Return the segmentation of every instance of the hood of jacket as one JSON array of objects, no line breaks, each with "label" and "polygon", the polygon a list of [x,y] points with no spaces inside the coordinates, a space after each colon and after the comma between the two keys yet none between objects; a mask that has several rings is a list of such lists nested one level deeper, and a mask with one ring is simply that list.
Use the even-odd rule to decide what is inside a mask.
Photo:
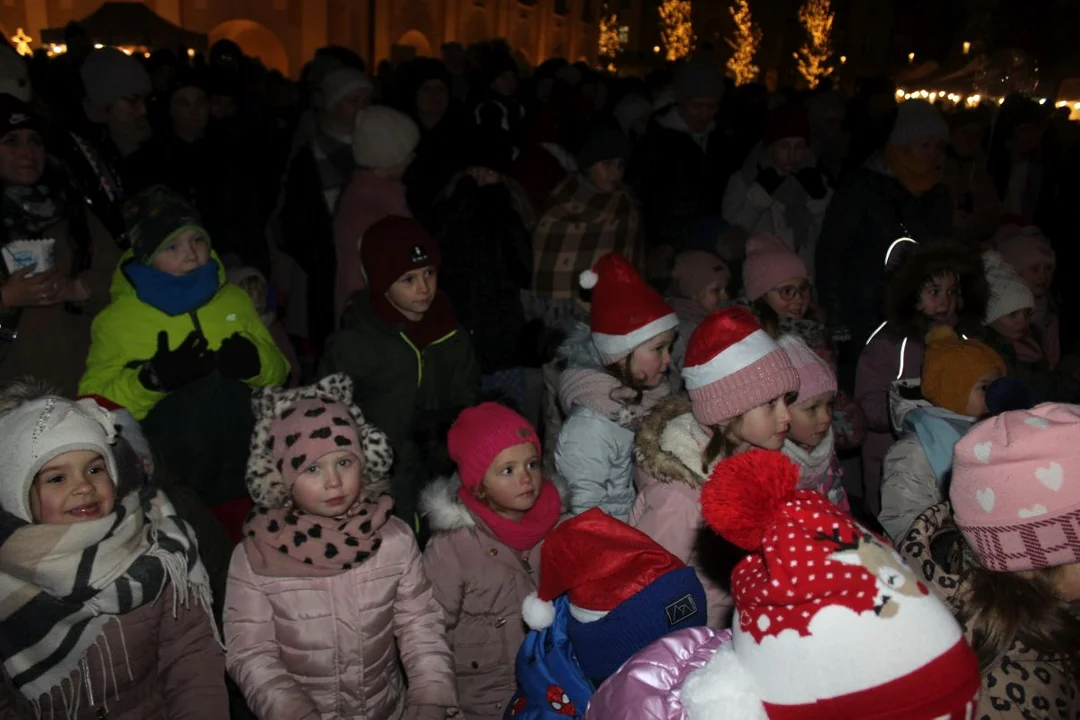
[{"label": "hood of jacket", "polygon": [[633,450],[635,462],[638,468],[656,481],[665,483],[680,482],[694,488],[700,488],[706,479],[703,473],[693,470],[684,460],[691,461],[696,444],[691,449],[692,440],[687,436],[687,447],[685,453],[674,449],[670,432],[665,442],[665,432],[671,423],[686,415],[693,422],[689,397],[679,395],[661,402],[643,421],[636,435]]},{"label": "hood of jacket", "polygon": [[960,296],[958,301],[956,329],[958,333],[979,334],[990,294],[980,255],[964,247],[947,244],[920,245],[897,266],[886,288],[885,299],[887,323],[886,330],[895,338],[913,338],[923,341],[931,326],[930,320],[915,310],[922,286],[926,279],[943,272],[956,272],[959,278]]},{"label": "hood of jacket", "polygon": [[920,396],[913,398],[903,396],[914,394],[921,386],[921,379],[904,379],[895,381],[890,385],[888,396],[888,408],[891,428],[897,436],[902,435],[905,431],[904,420],[910,412],[916,409],[934,407],[931,403]]},{"label": "hood of jacket", "polygon": [[603,371],[603,365],[598,351],[592,340],[590,327],[586,323],[576,322],[568,329],[566,338],[556,351],[556,358],[563,363],[566,369],[588,369]]},{"label": "hood of jacket", "polygon": [[[462,482],[456,473],[449,477],[441,476],[429,483],[421,493],[418,505],[421,514],[427,518],[429,526],[433,532],[447,532],[463,529],[474,529],[478,527],[475,517],[460,499],[458,492]],[[563,512],[567,512],[569,494],[564,479],[557,477],[549,478],[559,494]]]},{"label": "hood of jacket", "polygon": [[959,414],[933,405],[924,399],[904,397],[904,389],[920,388],[920,380],[896,380],[889,388],[889,409],[891,426],[896,436],[907,437],[914,436],[927,458],[939,487],[943,493],[947,492],[945,485],[952,467],[953,451],[957,443],[975,422],[975,418]]}]

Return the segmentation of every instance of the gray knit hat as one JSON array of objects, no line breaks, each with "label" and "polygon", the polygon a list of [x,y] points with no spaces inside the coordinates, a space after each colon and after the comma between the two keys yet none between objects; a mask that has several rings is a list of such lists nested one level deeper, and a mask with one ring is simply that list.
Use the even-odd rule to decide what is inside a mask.
[{"label": "gray knit hat", "polygon": [[104,110],[119,100],[134,95],[149,95],[152,90],[151,80],[146,71],[137,60],[114,48],[106,48],[92,52],[81,67],[81,75],[87,101],[97,109]]},{"label": "gray knit hat", "polygon": [[900,104],[895,122],[888,142],[895,147],[901,147],[929,139],[936,139],[948,143],[949,137],[949,127],[937,109],[928,102],[921,100],[909,100]]}]

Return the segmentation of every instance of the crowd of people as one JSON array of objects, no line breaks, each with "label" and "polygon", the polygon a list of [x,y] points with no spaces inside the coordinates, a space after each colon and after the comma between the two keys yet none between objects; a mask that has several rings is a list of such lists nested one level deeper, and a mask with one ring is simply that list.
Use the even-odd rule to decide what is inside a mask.
[{"label": "crowd of people", "polygon": [[4,718],[465,719],[1080,719],[1080,478],[1080,355],[1075,290],[1056,271],[1076,258],[1074,166],[1080,131],[1064,114],[1020,96],[966,111],[904,101],[886,79],[865,79],[853,94],[733,85],[710,52],[641,78],[617,77],[555,58],[528,72],[498,40],[369,70],[351,49],[323,47],[292,81],[221,40],[204,56],[160,49],[144,57],[102,47],[72,24],[62,56],[25,58],[0,45],[0,712]]}]

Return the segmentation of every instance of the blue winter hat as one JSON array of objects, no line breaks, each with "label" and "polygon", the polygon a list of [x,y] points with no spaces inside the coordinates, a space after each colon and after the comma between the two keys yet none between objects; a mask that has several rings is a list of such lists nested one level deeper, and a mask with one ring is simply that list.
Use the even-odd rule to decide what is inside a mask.
[{"label": "blue winter hat", "polygon": [[621,603],[601,618],[593,622],[583,622],[575,617],[573,607],[567,625],[567,634],[578,662],[586,677],[598,686],[636,653],[650,643],[672,632],[686,628],[705,625],[707,608],[704,589],[693,568],[683,567],[665,573]]}]

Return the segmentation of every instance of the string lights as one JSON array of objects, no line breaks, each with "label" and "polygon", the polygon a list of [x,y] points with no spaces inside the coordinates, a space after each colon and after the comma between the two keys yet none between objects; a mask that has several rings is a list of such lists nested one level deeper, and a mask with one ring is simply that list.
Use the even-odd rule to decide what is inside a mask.
[{"label": "string lights", "polygon": [[661,20],[661,37],[665,52],[665,58],[669,61],[675,61],[688,55],[692,51],[694,39],[691,16],[691,2],[687,0],[662,0],[658,10]]},{"label": "string lights", "polygon": [[833,68],[827,64],[832,54],[831,40],[834,17],[829,0],[806,0],[799,10],[798,17],[807,34],[806,40],[798,52],[794,53],[797,63],[797,69],[811,88],[817,87],[821,80],[832,72]]},{"label": "string lights", "polygon": [[619,35],[617,14],[609,13],[607,4],[605,2],[599,24],[598,49],[598,55],[605,62],[608,71],[615,71],[614,61],[622,46]]},{"label": "string lights", "polygon": [[760,44],[762,33],[759,26],[754,23],[748,0],[735,0],[735,4],[728,8],[735,22],[735,31],[734,38],[725,40],[734,51],[726,66],[731,72],[737,85],[747,84],[756,81],[760,69],[752,62]]}]

